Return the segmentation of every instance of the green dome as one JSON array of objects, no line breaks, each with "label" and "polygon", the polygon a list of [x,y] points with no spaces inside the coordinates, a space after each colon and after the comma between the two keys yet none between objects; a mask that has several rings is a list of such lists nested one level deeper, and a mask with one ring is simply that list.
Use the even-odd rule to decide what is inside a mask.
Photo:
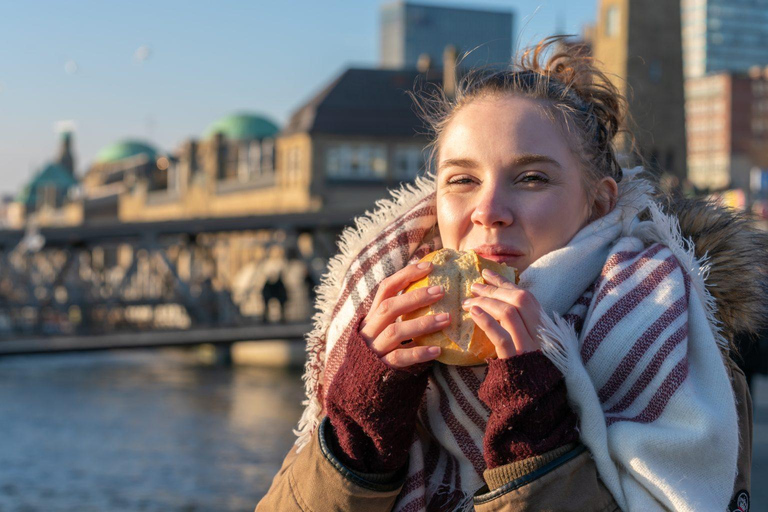
[{"label": "green dome", "polygon": [[261,139],[275,136],[279,129],[277,125],[265,117],[253,114],[241,113],[225,117],[213,123],[205,133],[205,137],[210,137],[217,133],[222,133],[226,138],[235,140],[248,139]]},{"label": "green dome", "polygon": [[54,186],[60,195],[65,195],[70,188],[78,184],[77,180],[70,173],[66,168],[56,163],[50,163],[38,172],[24,188],[17,197],[16,200],[23,203],[29,207],[36,205],[37,201],[37,193],[39,189],[45,186]]},{"label": "green dome", "polygon": [[149,159],[154,159],[157,155],[156,149],[150,145],[142,142],[131,140],[126,140],[114,143],[103,148],[96,156],[95,163],[102,164],[115,162],[142,154],[146,154]]}]

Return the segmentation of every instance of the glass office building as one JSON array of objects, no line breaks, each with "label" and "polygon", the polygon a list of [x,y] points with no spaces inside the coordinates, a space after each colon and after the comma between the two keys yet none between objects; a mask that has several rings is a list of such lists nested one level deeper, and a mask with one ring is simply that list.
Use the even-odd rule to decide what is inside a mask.
[{"label": "glass office building", "polygon": [[686,78],[701,77],[711,72],[722,71],[747,71],[751,66],[768,64],[768,0],[681,0],[684,68]]},{"label": "glass office building", "polygon": [[513,12],[508,10],[483,10],[426,5],[399,1],[381,6],[380,16],[380,65],[386,68],[415,68],[420,57],[426,53],[433,65],[441,68],[445,46],[454,45],[460,57],[466,52],[470,52],[462,62],[462,66],[505,65],[511,60],[513,41]]}]

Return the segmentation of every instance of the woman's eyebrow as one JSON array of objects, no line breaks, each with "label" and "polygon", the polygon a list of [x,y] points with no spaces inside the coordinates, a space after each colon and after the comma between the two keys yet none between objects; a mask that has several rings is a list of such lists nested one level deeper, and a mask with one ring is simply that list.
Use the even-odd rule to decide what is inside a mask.
[{"label": "woman's eyebrow", "polygon": [[[558,161],[548,156],[540,154],[524,153],[526,154],[517,155],[510,163],[510,167],[517,167],[537,163],[548,163],[560,168],[562,167]],[[444,160],[439,163],[438,170],[448,167],[457,167],[470,169],[478,167],[478,164],[475,160],[466,158],[453,158]]]},{"label": "woman's eyebrow", "polygon": [[476,161],[471,159],[463,158],[459,158],[455,159],[448,159],[444,160],[439,163],[438,170],[448,167],[473,168],[477,167],[478,165]]},{"label": "woman's eyebrow", "polygon": [[558,161],[548,156],[539,154],[523,154],[518,156],[512,161],[511,165],[515,167],[520,166],[536,163],[548,163],[560,168],[562,167]]}]

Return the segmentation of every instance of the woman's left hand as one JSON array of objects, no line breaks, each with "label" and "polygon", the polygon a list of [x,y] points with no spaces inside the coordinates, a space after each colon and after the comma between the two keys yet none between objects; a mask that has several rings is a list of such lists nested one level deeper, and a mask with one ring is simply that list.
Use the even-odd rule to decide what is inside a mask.
[{"label": "woman's left hand", "polygon": [[469,310],[475,323],[483,330],[494,345],[498,358],[508,358],[516,355],[541,349],[538,334],[542,309],[535,297],[529,292],[520,288],[510,281],[487,269],[483,269],[483,278],[487,284],[474,283],[471,289],[476,296],[465,301],[462,306],[464,310]]}]

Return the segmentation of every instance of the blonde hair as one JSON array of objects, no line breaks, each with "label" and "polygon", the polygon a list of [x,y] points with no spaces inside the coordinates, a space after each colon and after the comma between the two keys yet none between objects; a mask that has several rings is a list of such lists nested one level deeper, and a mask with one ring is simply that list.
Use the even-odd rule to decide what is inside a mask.
[{"label": "blonde hair", "polygon": [[611,177],[618,183],[623,176],[616,154],[615,140],[618,133],[625,132],[626,99],[595,64],[593,59],[572,45],[564,44],[566,36],[553,36],[522,52],[518,60],[505,69],[472,69],[460,79],[452,96],[447,95],[443,89],[438,87],[428,91],[423,89],[411,94],[419,113],[431,130],[428,165],[434,166],[443,131],[458,111],[477,98],[505,94],[510,94],[541,100],[552,119],[559,119],[563,127],[572,137],[568,137],[573,152],[582,164],[585,189],[589,197],[593,197],[595,184],[604,177]]}]

